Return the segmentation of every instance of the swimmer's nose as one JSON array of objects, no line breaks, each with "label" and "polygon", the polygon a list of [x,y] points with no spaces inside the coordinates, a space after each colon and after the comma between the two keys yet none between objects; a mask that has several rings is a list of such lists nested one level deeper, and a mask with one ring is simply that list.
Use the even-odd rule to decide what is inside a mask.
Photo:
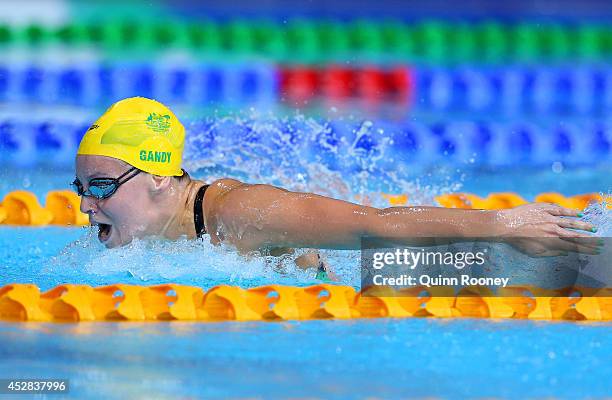
[{"label": "swimmer's nose", "polygon": [[80,210],[82,213],[89,214],[95,213],[97,210],[97,205],[94,199],[89,196],[82,196],[81,199],[80,206]]}]

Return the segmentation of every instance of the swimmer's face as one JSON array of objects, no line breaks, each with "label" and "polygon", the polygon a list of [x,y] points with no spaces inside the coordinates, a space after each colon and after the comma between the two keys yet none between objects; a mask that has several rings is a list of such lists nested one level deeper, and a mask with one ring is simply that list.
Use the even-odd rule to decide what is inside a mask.
[{"label": "swimmer's face", "polygon": [[[82,196],[80,210],[89,215],[90,224],[99,226],[98,239],[108,248],[121,246],[131,242],[133,238],[143,237],[151,233],[151,229],[154,224],[155,204],[152,200],[150,191],[152,179],[151,175],[141,172],[120,186],[113,195],[105,199],[99,199],[88,196]],[[84,191],[89,190],[89,181],[94,178],[118,178],[132,167],[124,162],[110,157],[90,155],[78,155],[76,162],[76,176],[83,186]]]}]

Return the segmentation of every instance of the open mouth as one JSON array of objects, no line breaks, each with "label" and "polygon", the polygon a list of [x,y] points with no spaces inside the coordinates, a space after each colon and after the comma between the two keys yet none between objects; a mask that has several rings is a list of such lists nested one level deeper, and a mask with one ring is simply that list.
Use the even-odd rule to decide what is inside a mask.
[{"label": "open mouth", "polygon": [[112,226],[109,224],[99,223],[98,226],[99,230],[98,234],[98,238],[100,241],[104,243],[110,237],[111,231]]}]

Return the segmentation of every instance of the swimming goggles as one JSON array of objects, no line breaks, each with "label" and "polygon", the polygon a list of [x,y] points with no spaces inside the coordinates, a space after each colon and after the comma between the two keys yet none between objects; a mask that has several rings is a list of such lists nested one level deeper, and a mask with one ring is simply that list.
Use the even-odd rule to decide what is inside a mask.
[{"label": "swimming goggles", "polygon": [[[89,196],[98,199],[106,199],[113,195],[121,185],[125,183],[142,171],[134,167],[133,167],[117,178],[94,178],[89,181],[89,186],[88,190],[84,190],[82,183],[76,177],[71,185],[75,191],[80,196]],[[134,171],[136,172],[128,176],[126,176]],[[126,179],[120,180],[125,177]]]}]

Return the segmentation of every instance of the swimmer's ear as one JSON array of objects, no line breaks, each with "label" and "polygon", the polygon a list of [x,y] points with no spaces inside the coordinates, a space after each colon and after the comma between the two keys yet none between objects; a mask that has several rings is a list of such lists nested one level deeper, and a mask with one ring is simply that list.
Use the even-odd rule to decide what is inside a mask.
[{"label": "swimmer's ear", "polygon": [[160,176],[152,174],[149,174],[151,178],[151,186],[150,186],[152,194],[157,194],[162,192],[166,190],[170,185],[172,177],[166,176]]}]

